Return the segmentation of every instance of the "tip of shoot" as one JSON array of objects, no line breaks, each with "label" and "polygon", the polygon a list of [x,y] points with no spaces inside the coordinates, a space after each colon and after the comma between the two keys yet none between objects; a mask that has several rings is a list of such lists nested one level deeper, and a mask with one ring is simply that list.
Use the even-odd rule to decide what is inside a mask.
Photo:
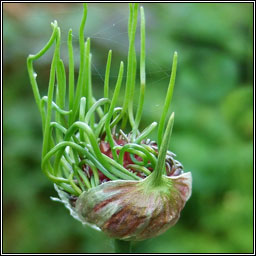
[{"label": "tip of shoot", "polygon": [[52,22],[51,23],[52,28],[56,28],[58,25],[57,20],[55,20]]}]

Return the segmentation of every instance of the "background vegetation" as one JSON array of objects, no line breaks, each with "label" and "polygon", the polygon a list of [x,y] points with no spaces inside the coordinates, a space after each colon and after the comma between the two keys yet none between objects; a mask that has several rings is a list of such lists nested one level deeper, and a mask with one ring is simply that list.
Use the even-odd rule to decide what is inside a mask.
[{"label": "background vegetation", "polygon": [[[169,80],[172,55],[175,49],[179,54],[177,79],[171,111],[175,111],[175,122],[170,149],[177,154],[177,159],[183,163],[185,169],[193,173],[193,194],[183,211],[179,222],[163,235],[153,239],[134,244],[134,252],[160,253],[252,253],[253,249],[253,3],[173,3],[161,4],[144,4],[146,17],[147,47],[147,91],[142,125],[146,126],[154,120],[158,121]],[[105,235],[82,225],[71,217],[68,212],[62,205],[50,200],[49,196],[56,196],[52,183],[40,172],[40,163],[42,139],[40,117],[33,96],[26,69],[26,58],[28,54],[37,52],[47,41],[51,33],[50,22],[56,19],[62,29],[62,58],[67,61],[68,55],[66,46],[68,29],[72,26],[78,66],[78,30],[82,13],[82,4],[40,4],[4,3],[4,47],[3,132],[4,138],[3,153],[3,244],[5,253],[96,253],[113,252],[113,246]],[[125,61],[128,47],[127,22],[129,9],[127,4],[90,4],[85,35],[92,38],[93,70],[93,89],[97,96],[103,95],[103,81],[108,49],[113,49],[113,63],[111,74],[114,84],[118,70],[117,65],[121,59]],[[51,53],[35,63],[42,96],[47,90]]]}]

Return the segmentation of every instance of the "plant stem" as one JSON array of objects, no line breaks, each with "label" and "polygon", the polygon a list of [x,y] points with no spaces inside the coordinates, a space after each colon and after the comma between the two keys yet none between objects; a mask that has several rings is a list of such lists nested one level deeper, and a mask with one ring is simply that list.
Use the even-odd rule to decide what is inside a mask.
[{"label": "plant stem", "polygon": [[143,7],[140,8],[141,14],[141,43],[140,62],[140,90],[138,106],[135,120],[135,124],[133,130],[133,140],[135,139],[137,131],[138,130],[142,115],[143,109],[144,100],[145,92],[146,81],[145,64],[145,18],[144,11]]},{"label": "plant stem", "polygon": [[166,155],[170,142],[171,135],[174,122],[174,112],[173,112],[170,117],[166,127],[162,142],[162,143],[160,147],[157,163],[155,168],[152,174],[154,185],[157,185],[161,184],[162,180],[162,175],[166,173],[164,173],[165,167],[165,163]]},{"label": "plant stem", "polygon": [[160,120],[158,130],[158,147],[160,147],[162,142],[164,131],[164,127],[166,122],[166,118],[172,98],[175,81],[176,76],[177,64],[178,55],[176,51],[174,52],[173,61],[171,75],[169,84],[166,97],[162,114]]},{"label": "plant stem", "polygon": [[[112,50],[110,50],[108,54],[108,56],[106,68],[104,84],[104,98],[108,98],[109,96],[109,82],[110,70],[112,55]],[[108,104],[107,106],[106,104],[104,107],[104,114],[106,114],[109,108]]]},{"label": "plant stem", "polygon": [[80,65],[77,83],[75,95],[75,99],[73,101],[73,110],[72,114],[71,123],[73,123],[75,121],[77,112],[79,108],[80,99],[81,99],[83,91],[83,83],[85,75],[85,48],[84,33],[84,29],[87,17],[87,4],[84,4],[83,16],[82,19],[79,32],[79,36],[80,56]]},{"label": "plant stem", "polygon": [[118,97],[120,90],[122,82],[123,76],[124,65],[122,61],[121,60],[120,67],[118,77],[116,84],[116,86],[112,100],[108,112],[109,110],[107,117],[105,125],[106,129],[106,133],[113,157],[113,159],[117,161],[118,159],[118,158],[116,151],[112,149],[115,145],[114,138],[113,140],[110,126],[110,122],[113,115],[115,105],[118,99]]},{"label": "plant stem", "polygon": [[131,243],[130,241],[126,241],[115,239],[114,242],[115,249],[115,253],[131,253]]},{"label": "plant stem", "polygon": [[[73,109],[74,99],[74,58],[73,54],[72,37],[72,29],[69,30],[68,39],[68,43],[69,61],[69,97],[69,110],[71,110]],[[70,115],[69,118],[69,126],[71,126],[72,122],[72,115]]]},{"label": "plant stem", "polygon": [[134,88],[135,84],[136,66],[136,59],[135,42],[135,38],[137,22],[138,5],[136,2],[134,5],[130,4],[130,9],[129,26],[128,30],[129,38],[129,44],[127,70],[126,86],[124,99],[122,115],[124,115],[127,111],[128,109],[128,116],[124,116],[122,122],[121,129],[124,129],[126,127],[127,119],[128,118],[133,129],[134,123],[133,108],[133,104]]}]

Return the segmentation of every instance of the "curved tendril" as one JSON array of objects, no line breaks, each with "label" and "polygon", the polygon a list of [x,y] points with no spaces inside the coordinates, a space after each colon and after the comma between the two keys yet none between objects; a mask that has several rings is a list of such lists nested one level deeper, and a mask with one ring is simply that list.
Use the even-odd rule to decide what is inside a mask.
[{"label": "curved tendril", "polygon": [[86,185],[85,187],[84,182],[81,177],[78,173],[79,172],[75,171],[75,168],[73,168],[74,172],[74,177],[82,191],[82,192],[87,190]]},{"label": "curved tendril", "polygon": [[[140,151],[136,150],[133,149],[132,155],[130,152],[130,157],[132,161],[136,164],[143,166],[145,166],[147,164],[148,160],[145,154]],[[141,157],[143,161],[140,161],[135,158],[135,155],[137,155]]]},{"label": "curved tendril", "polygon": [[[96,110],[97,113],[100,119],[101,118],[104,116],[104,113],[101,107],[99,106]],[[96,100],[93,96],[92,99],[93,105],[96,101]]]},{"label": "curved tendril", "polygon": [[74,183],[73,178],[74,173],[71,173],[68,179],[70,183],[70,184],[76,193],[75,195],[79,196],[82,192],[80,188]]},{"label": "curved tendril", "polygon": [[31,54],[28,56],[27,61],[27,68],[34,96],[36,103],[40,112],[40,113],[42,120],[43,133],[44,133],[45,121],[46,116],[45,111],[41,106],[41,98],[38,86],[36,79],[37,74],[35,72],[33,66],[33,61],[38,59],[45,54],[54,43],[56,39],[57,35],[57,27],[58,29],[57,21],[54,21],[51,25],[53,29],[52,35],[47,43],[38,53],[33,55]]},{"label": "curved tendril", "polygon": [[[108,114],[105,114],[101,119],[97,125],[94,132],[95,133],[95,137],[97,137],[97,139],[100,135],[101,131],[102,130],[107,118]],[[113,115],[114,117],[117,113],[122,111],[122,108],[118,107],[116,108],[115,108],[113,112]],[[120,120],[116,120],[117,118],[116,116],[116,119],[114,119],[110,125],[111,128]],[[118,117],[120,116],[119,114]]]},{"label": "curved tendril", "polygon": [[95,102],[90,108],[85,116],[84,121],[84,122],[88,124],[91,117],[97,108],[101,106],[102,105],[110,104],[112,102],[109,99],[105,98],[101,98],[101,99]]},{"label": "curved tendril", "polygon": [[98,171],[94,164],[89,160],[88,159],[84,159],[80,161],[79,166],[81,166],[85,164],[89,166],[91,169],[93,173],[94,180],[96,185],[99,185],[99,178]]},{"label": "curved tendril", "polygon": [[[72,110],[66,111],[62,109],[53,101],[52,102],[52,108],[58,112],[59,113],[63,115],[68,115],[72,113]],[[43,98],[42,96],[41,103],[41,107],[44,108],[45,103],[48,103],[48,98],[49,97],[45,96]]]},{"label": "curved tendril", "polygon": [[127,167],[133,169],[137,171],[143,172],[146,176],[149,176],[151,174],[151,170],[150,172],[146,167],[135,164],[130,164],[128,165],[127,166]]},{"label": "curved tendril", "polygon": [[[92,146],[94,153],[101,163],[106,164],[102,156],[102,154],[98,146],[97,140],[91,128],[87,124],[83,122],[78,121],[74,123],[73,123],[71,127],[67,130],[66,134],[63,140],[65,141],[69,141],[71,137],[78,129],[81,130],[83,131],[81,132],[85,132]],[[62,154],[63,154],[63,150],[61,150],[57,155],[55,160],[54,167],[55,171],[57,171],[59,166],[59,162]]]},{"label": "curved tendril", "polygon": [[[110,128],[111,128],[115,127],[119,122],[122,118],[122,113],[120,113],[122,112],[118,113],[112,122],[111,121]],[[115,113],[113,113],[113,118],[115,115]],[[122,108],[119,108],[119,110],[122,110]]]},{"label": "curved tendril", "polygon": [[73,169],[77,174],[79,178],[81,178],[85,185],[86,185],[87,189],[90,189],[91,187],[91,185],[88,178],[81,169],[81,168],[76,165],[73,165],[72,167]]},{"label": "curved tendril", "polygon": [[144,144],[142,144],[140,145],[147,149],[150,153],[157,157],[158,153],[158,152],[153,149],[153,148],[148,145]]},{"label": "curved tendril", "polygon": [[71,165],[67,159],[68,159],[66,154],[65,156],[64,154],[64,158],[61,159],[61,164],[63,172],[63,175],[66,176],[64,177],[68,179],[69,175],[70,175]]},{"label": "curved tendril", "polygon": [[[115,168],[115,169],[111,171],[114,172],[115,172],[116,175],[121,178],[127,180],[133,179],[135,180],[139,180],[142,179],[135,174],[130,172],[121,165],[111,158],[107,157],[109,156],[103,155],[104,159]],[[116,169],[119,170],[118,174],[116,171],[115,171]]]},{"label": "curved tendril", "polygon": [[61,177],[56,176],[51,173],[53,172],[49,172],[48,169],[51,169],[52,171],[52,168],[50,164],[48,162],[46,167],[46,163],[42,168],[43,173],[47,176],[45,177],[47,177],[53,182],[57,184],[62,183],[69,183],[68,179]]},{"label": "curved tendril", "polygon": [[[67,129],[59,124],[60,123],[55,122],[51,122],[50,125],[50,130],[51,128],[50,132],[51,134],[51,130],[54,128],[58,129],[60,131],[65,135],[67,131]],[[73,134],[72,138],[75,143],[79,144],[80,142],[76,136],[74,135]]]},{"label": "curved tendril", "polygon": [[51,130],[53,128],[55,128],[62,132],[64,135],[66,133],[67,129],[58,123],[56,122],[51,122],[50,125]]},{"label": "curved tendril", "polygon": [[[64,138],[64,141],[68,142],[72,135],[77,129],[81,129],[86,132],[87,135],[89,139],[93,151],[97,158],[99,162],[109,170],[107,175],[103,172],[105,176],[109,177],[110,179],[115,179],[115,176],[117,176],[124,179],[128,179],[125,175],[125,173],[133,177],[133,175],[129,173],[130,174],[126,173],[128,172],[124,167],[123,169],[118,166],[120,165],[116,165],[116,162],[108,157],[101,153],[100,149],[99,149],[97,141],[90,127],[86,124],[78,121],[79,122],[76,122],[68,129]],[[60,149],[56,156],[55,160],[54,167],[55,172],[58,172],[61,157],[65,148],[61,148],[63,149]],[[122,172],[118,171],[114,168],[112,166],[118,167],[119,170],[122,170]],[[110,178],[109,176],[109,172],[112,177]]]},{"label": "curved tendril", "polygon": [[154,121],[151,125],[144,129],[140,135],[134,140],[134,143],[139,143],[149,135],[154,129],[157,125],[156,121],[155,123]]},{"label": "curved tendril", "polygon": [[[107,177],[112,180],[114,180],[118,179],[118,178],[107,170],[89,151],[89,150],[80,146],[73,142],[68,141],[65,141],[58,143],[55,147],[50,150],[43,159],[42,162],[42,169],[45,169],[46,165],[48,164],[51,157],[53,157],[57,152],[57,154],[61,152],[62,153],[65,148],[69,146],[70,147],[74,149],[81,154],[86,156],[89,160],[91,160],[96,167]],[[67,181],[67,183],[69,182],[65,179],[60,179],[59,182],[62,182]]]},{"label": "curved tendril", "polygon": [[[133,162],[139,165],[146,165],[149,160],[146,155],[141,151],[135,149],[131,147],[127,147],[129,148],[126,148],[121,156],[119,154],[119,158],[118,161],[120,165],[124,165],[124,154],[125,152],[129,152],[130,157]],[[123,147],[124,146],[115,146],[115,148],[113,149],[121,151]],[[142,158],[143,161],[140,161],[135,158],[135,154],[136,155]]]},{"label": "curved tendril", "polygon": [[69,193],[70,194],[71,194],[75,195],[76,193],[76,192],[72,187],[70,184],[64,183],[60,183],[56,185],[61,188],[63,190]]},{"label": "curved tendril", "polygon": [[152,164],[152,166],[154,166],[155,168],[156,162],[157,161],[154,155],[149,152],[143,147],[140,145],[133,143],[127,143],[129,144],[125,144],[120,151],[119,156],[119,162],[122,162],[123,156],[124,158],[124,153],[130,148],[131,148],[135,149],[144,153]]}]

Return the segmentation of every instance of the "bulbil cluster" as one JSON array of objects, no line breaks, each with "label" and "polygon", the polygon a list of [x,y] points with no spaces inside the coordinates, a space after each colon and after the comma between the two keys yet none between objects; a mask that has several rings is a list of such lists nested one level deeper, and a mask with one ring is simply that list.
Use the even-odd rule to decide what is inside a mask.
[{"label": "bulbil cluster", "polygon": [[[142,115],[146,83],[145,60],[145,20],[143,7],[140,7],[140,59],[138,63],[135,48],[135,37],[137,25],[138,9],[138,4],[129,4],[130,10],[128,25],[128,34],[129,46],[126,71],[125,92],[122,106],[116,106],[124,76],[124,63],[121,62],[113,96],[109,96],[109,83],[112,55],[112,50],[108,52],[104,84],[104,96],[99,99],[94,99],[91,73],[92,55],[90,51],[90,37],[85,42],[84,31],[87,15],[87,7],[85,3],[79,34],[80,56],[80,65],[77,79],[75,79],[73,46],[72,41],[72,29],[68,35],[68,73],[61,57],[60,50],[61,32],[56,21],[52,23],[53,32],[48,42],[43,49],[34,55],[29,55],[27,62],[28,72],[34,95],[42,120],[43,143],[42,154],[42,170],[48,178],[52,181],[59,196],[59,201],[63,202],[70,211],[71,215],[83,223],[90,225],[114,238],[126,240],[142,240],[162,233],[176,223],[185,204],[191,195],[192,179],[190,172],[184,173],[181,163],[175,160],[175,154],[168,150],[174,121],[174,112],[168,118],[168,112],[172,97],[175,80],[178,55],[174,53],[170,80],[159,123],[154,122],[140,132],[140,123]],[[53,45],[54,51],[50,70],[48,92],[47,96],[41,97],[36,79],[37,75],[33,66],[34,61],[43,56]],[[140,79],[140,90],[138,104],[135,112],[133,108],[134,89],[137,85],[136,78],[138,68]],[[157,128],[158,137],[156,142],[150,139],[151,132]]]}]

